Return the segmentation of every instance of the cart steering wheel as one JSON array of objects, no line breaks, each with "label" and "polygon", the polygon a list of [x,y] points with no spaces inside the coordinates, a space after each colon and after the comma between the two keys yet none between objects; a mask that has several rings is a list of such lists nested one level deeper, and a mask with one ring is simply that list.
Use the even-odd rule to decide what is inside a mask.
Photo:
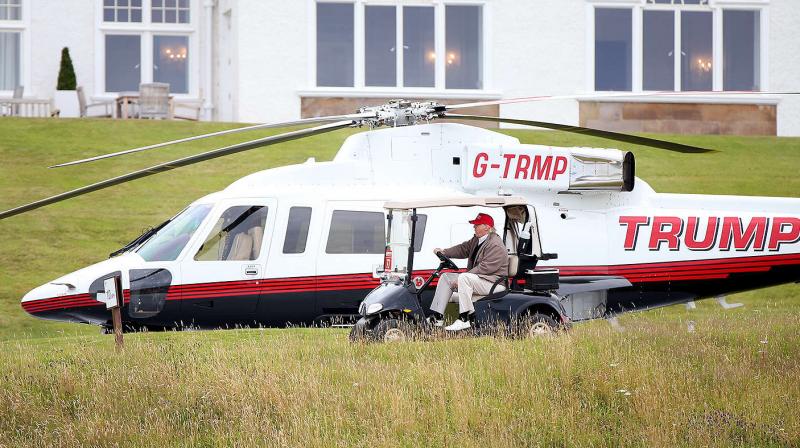
[{"label": "cart steering wheel", "polygon": [[438,270],[448,269],[453,270],[457,270],[459,269],[451,259],[446,256],[441,252],[436,252],[436,256],[438,257],[441,263]]}]

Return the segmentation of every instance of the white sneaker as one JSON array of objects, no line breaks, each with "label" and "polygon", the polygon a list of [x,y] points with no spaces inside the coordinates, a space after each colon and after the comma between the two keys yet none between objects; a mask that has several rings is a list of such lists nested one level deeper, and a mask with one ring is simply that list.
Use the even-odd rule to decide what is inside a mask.
[{"label": "white sneaker", "polygon": [[435,317],[431,316],[429,317],[428,318],[428,323],[429,323],[435,327],[443,327],[444,323],[445,322],[441,319],[436,319]]},{"label": "white sneaker", "polygon": [[450,331],[459,331],[467,329],[471,327],[471,325],[469,321],[465,321],[460,319],[457,319],[450,325],[446,327],[445,326],[445,330]]}]

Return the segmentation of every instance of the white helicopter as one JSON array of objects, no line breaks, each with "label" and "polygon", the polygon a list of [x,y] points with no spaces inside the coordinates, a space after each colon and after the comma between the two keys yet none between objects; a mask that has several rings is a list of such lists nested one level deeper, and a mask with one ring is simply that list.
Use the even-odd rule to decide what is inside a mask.
[{"label": "white helicopter", "polygon": [[[257,172],[196,201],[169,220],[152,228],[105,260],[37,287],[23,297],[22,308],[36,317],[111,327],[110,312],[97,299],[106,278],[121,276],[123,289],[123,323],[127,329],[163,329],[306,325],[355,320],[361,300],[378,285],[386,247],[386,200],[522,196],[530,209],[526,245],[507,242],[510,254],[524,255],[540,268],[559,268],[561,285],[555,289],[569,321],[608,317],[630,310],[642,310],[800,280],[800,199],[656,193],[647,183],[636,177],[633,154],[615,149],[567,148],[522,144],[515,138],[494,131],[452,123],[430,123],[436,119],[485,120],[555,129],[689,153],[710,150],[643,137],[536,121],[458,114],[452,111],[488,104],[568,98],[541,97],[446,106],[433,102],[394,101],[382,106],[362,108],[355,114],[252,126],[197,136],[59,165],[64,166],[235,132],[301,124],[320,124],[313,127],[250,141],[169,162],[104,181],[0,213],[2,219],[83,194],[213,158],[349,127],[368,126],[373,130],[349,136],[331,163],[314,161]],[[419,209],[413,278],[416,285],[439,264],[431,249],[466,240],[472,232],[467,222],[479,210],[454,207]],[[507,221],[501,209],[485,208],[499,224]],[[543,252],[543,248],[559,254],[557,259]],[[421,297],[430,304],[431,292]]]}]

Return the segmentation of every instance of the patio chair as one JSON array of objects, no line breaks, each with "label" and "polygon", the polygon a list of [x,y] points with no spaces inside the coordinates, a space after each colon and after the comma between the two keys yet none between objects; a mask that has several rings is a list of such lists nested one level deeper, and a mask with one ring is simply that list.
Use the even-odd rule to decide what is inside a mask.
[{"label": "patio chair", "polygon": [[99,115],[90,115],[93,117],[113,117],[113,111],[114,101],[112,100],[87,103],[84,91],[82,86],[78,86],[76,90],[78,98],[80,113],[80,117],[89,117],[89,109],[95,107],[103,107],[103,114]]},{"label": "patio chair", "polygon": [[184,101],[173,101],[172,107],[173,111],[173,118],[177,120],[180,119],[194,121],[199,121],[202,111],[202,101],[192,100],[188,100]]},{"label": "patio chair", "polygon": [[169,84],[165,83],[149,83],[140,85],[140,95],[137,103],[138,105],[139,118],[156,118],[165,119],[170,118]]}]

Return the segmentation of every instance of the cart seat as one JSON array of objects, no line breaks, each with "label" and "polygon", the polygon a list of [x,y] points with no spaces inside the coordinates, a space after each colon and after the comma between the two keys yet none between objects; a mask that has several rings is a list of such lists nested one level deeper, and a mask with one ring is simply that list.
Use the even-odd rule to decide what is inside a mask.
[{"label": "cart seat", "polygon": [[474,301],[481,300],[487,297],[496,297],[499,295],[504,295],[509,289],[509,279],[513,279],[517,275],[517,271],[519,266],[519,257],[515,254],[510,254],[508,257],[508,265],[507,276],[499,278],[492,286],[488,295],[483,295],[473,294]]}]

